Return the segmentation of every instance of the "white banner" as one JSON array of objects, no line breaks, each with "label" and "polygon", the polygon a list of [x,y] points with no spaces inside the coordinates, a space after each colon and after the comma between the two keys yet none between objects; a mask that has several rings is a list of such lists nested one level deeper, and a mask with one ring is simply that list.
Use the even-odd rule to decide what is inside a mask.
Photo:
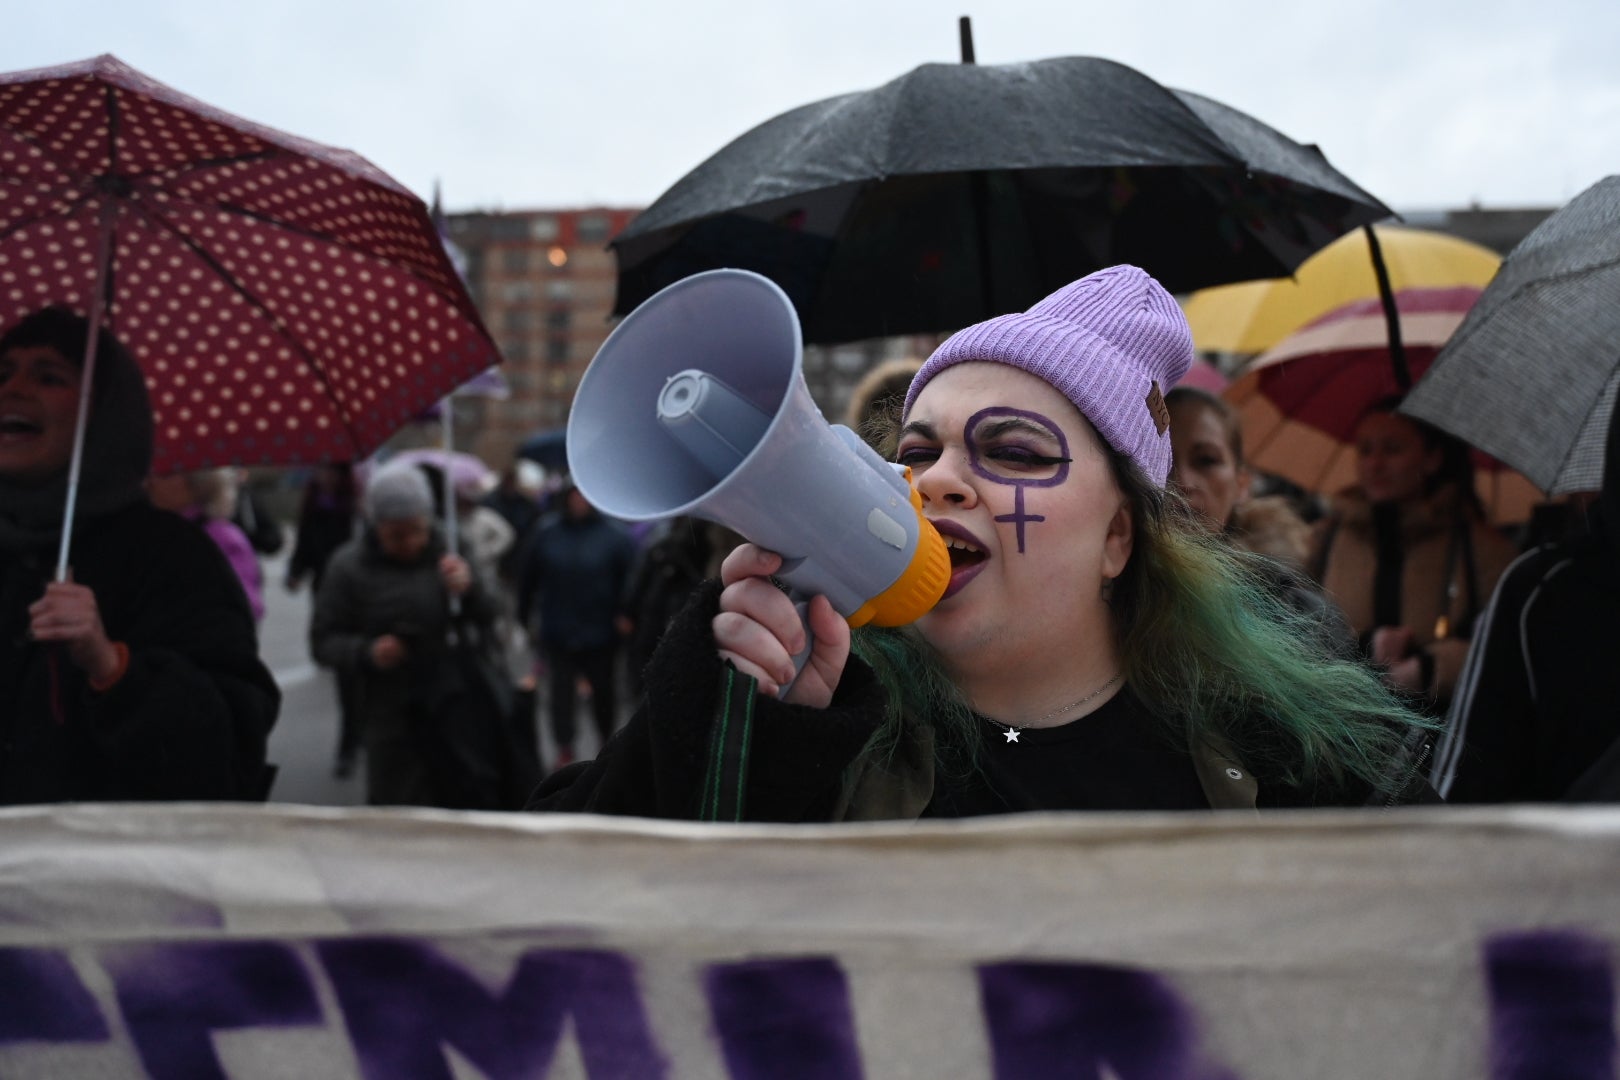
[{"label": "white banner", "polygon": [[859,1077],[1132,1080],[1325,1080],[1356,1078],[1616,1080],[1616,950],[1620,943],[1620,810],[1414,809],[1383,813],[1035,816],[950,824],[803,828],[702,826],[601,818],[219,806],[81,807],[0,811],[0,1077],[309,1078],[704,1078],[806,1080]]}]

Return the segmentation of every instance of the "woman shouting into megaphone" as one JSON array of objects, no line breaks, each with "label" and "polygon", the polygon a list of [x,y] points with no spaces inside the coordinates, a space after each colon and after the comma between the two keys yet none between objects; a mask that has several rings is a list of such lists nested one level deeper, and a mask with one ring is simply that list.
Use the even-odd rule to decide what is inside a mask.
[{"label": "woman shouting into megaphone", "polygon": [[940,603],[909,627],[848,629],[823,597],[809,605],[812,652],[796,676],[794,656],[805,647],[804,619],[770,577],[781,565],[777,555],[745,543],[677,619],[645,673],[646,701],[596,761],[560,770],[541,785],[533,807],[712,820],[815,821],[964,816],[1035,810],[1168,810],[1398,803],[1433,799],[1422,775],[1431,730],[1361,665],[1335,657],[1324,625],[1273,600],[1257,558],[1208,537],[1167,482],[1172,450],[1163,396],[1193,360],[1190,332],[1175,300],[1143,270],[1119,265],[1079,279],[1023,312],[973,325],[949,338],[920,368],[906,396],[894,459],[910,469],[927,518],[950,546],[950,582]]}]

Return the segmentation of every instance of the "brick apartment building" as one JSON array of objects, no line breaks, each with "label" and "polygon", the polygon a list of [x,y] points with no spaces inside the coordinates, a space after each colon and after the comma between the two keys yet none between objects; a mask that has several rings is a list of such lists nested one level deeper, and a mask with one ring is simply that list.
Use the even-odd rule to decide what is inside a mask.
[{"label": "brick apartment building", "polygon": [[[459,398],[456,407],[458,444],[498,467],[509,461],[524,438],[536,432],[563,428],[580,377],[613,326],[610,317],[615,291],[615,258],[606,245],[639,212],[634,208],[593,208],[461,213],[448,216],[449,235],[465,256],[469,289],[504,357],[503,372],[512,391],[509,400]],[[876,363],[891,357],[927,354],[944,335],[923,335],[806,349],[805,376],[813,397],[830,420],[841,422],[851,386]],[[1407,214],[1405,224],[1451,233],[1506,253],[1552,209],[1490,210],[1476,208]]]},{"label": "brick apartment building", "polygon": [[636,209],[589,208],[577,210],[463,213],[448,216],[448,234],[464,255],[468,288],[504,358],[502,370],[511,391],[509,399],[460,398],[455,412],[460,443],[497,466],[509,460],[522,440],[533,432],[564,426],[575,386],[611,327],[608,320],[615,290],[615,261],[605,244],[635,216]]},{"label": "brick apartment building", "polygon": [[[512,391],[509,399],[458,398],[456,405],[458,444],[497,467],[507,462],[527,435],[564,426],[578,381],[611,329],[617,264],[606,243],[629,223],[638,209],[597,207],[576,209],[449,214],[448,233],[465,257],[468,288],[504,358],[503,373]],[[805,376],[813,397],[830,420],[841,421],[851,385],[872,365],[891,356],[926,355],[941,337],[921,336],[806,349]]]}]

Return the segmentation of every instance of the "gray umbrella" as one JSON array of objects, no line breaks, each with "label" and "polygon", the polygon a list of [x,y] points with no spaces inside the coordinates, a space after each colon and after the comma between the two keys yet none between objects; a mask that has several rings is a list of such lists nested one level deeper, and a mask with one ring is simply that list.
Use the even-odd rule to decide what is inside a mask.
[{"label": "gray umbrella", "polygon": [[1405,412],[1429,421],[1517,469],[1550,494],[1596,490],[1602,483],[1605,438],[1620,382],[1620,176],[1611,176],[1593,185],[1543,222],[1510,253],[1500,270],[1405,403]]},{"label": "gray umbrella", "polygon": [[1010,65],[926,64],[876,89],[800,106],[743,134],[671,187],[612,242],[620,263],[616,312],[623,315],[664,286],[691,274],[720,267],[748,268],[774,280],[794,301],[807,342],[833,342],[904,333],[943,331],[1025,307],[1075,278],[1112,263],[1135,262],[1173,291],[1290,273],[1304,258],[1350,229],[1389,216],[1387,208],[1333,168],[1316,148],[1296,142],[1242,112],[1200,95],[1166,88],[1131,68],[1101,58],[1064,57]]}]

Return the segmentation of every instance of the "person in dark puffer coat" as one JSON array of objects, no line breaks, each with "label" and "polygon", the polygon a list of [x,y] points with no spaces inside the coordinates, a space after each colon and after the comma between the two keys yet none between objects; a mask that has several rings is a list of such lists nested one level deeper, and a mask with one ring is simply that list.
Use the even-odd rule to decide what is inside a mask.
[{"label": "person in dark puffer coat", "polygon": [[443,539],[433,524],[433,499],[426,477],[413,465],[398,465],[382,469],[369,480],[364,497],[366,528],[331,557],[318,595],[310,629],[310,652],[318,662],[352,674],[356,680],[366,759],[367,801],[373,805],[444,805],[423,731],[425,696],[447,661],[452,597],[457,598],[469,620],[485,624],[493,614],[488,596],[464,559],[446,552]]}]

